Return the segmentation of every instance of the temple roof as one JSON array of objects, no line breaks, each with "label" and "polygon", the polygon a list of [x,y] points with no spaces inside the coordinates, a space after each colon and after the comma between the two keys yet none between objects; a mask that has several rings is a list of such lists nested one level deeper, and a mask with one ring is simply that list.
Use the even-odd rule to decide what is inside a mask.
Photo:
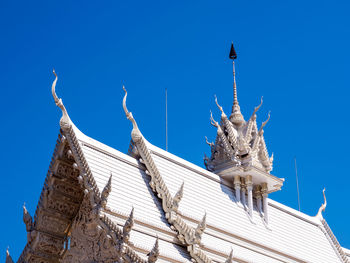
[{"label": "temple roof", "polygon": [[[93,262],[116,262],[122,257],[124,261],[141,263],[152,262],[243,262],[348,262],[348,251],[341,247],[322,215],[326,205],[326,200],[315,217],[309,216],[270,199],[266,202],[270,215],[270,221],[266,221],[256,201],[251,215],[236,199],[233,185],[220,175],[202,168],[155,146],[144,138],[132,114],[126,107],[126,94],[123,100],[123,105],[127,118],[132,122],[133,128],[131,132],[132,144],[131,155],[125,154],[83,134],[70,119],[61,99],[55,93],[56,78],[52,90],[56,105],[62,109],[61,128],[54,153],[33,220],[24,207],[24,218],[28,234],[28,242],[18,262],[74,262],[74,253]],[[94,251],[93,255],[88,255],[81,249],[90,249],[91,244]],[[79,247],[76,241],[86,242]]]},{"label": "temple roof", "polygon": [[[147,142],[147,146],[156,165],[172,196],[176,194],[183,182],[184,184],[183,196],[179,206],[179,211],[186,222],[191,226],[196,226],[201,220],[205,212],[207,226],[201,240],[203,250],[211,256],[213,260],[223,262],[232,248],[234,259],[248,261],[267,262],[340,262],[333,245],[324,233],[322,223],[316,218],[307,215],[269,199],[269,204],[271,219],[268,226],[264,222],[255,208],[254,211],[254,221],[250,220],[246,213],[235,201],[232,187],[226,184],[218,176],[157,147]],[[111,212],[105,212],[110,215],[117,215],[112,219],[118,222],[117,217],[125,216],[130,212],[132,205],[135,209],[135,219],[150,228],[155,228],[159,232],[165,232],[168,239],[175,236],[175,232],[171,230],[167,222],[159,200],[150,188],[148,176],[144,173],[145,167],[139,163],[133,158],[92,139],[80,133],[79,139],[83,151],[100,190],[103,188],[111,172],[113,173],[112,190],[107,205]]]}]

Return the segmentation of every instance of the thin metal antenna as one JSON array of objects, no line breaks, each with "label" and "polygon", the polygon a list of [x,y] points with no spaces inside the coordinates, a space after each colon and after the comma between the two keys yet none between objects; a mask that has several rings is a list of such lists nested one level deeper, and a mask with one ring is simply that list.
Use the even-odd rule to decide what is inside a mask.
[{"label": "thin metal antenna", "polygon": [[165,90],[165,107],[166,123],[166,151],[168,151],[168,121],[167,106],[167,87]]},{"label": "thin metal antenna", "polygon": [[295,163],[295,167],[296,181],[297,190],[298,202],[298,206],[300,212],[300,202],[299,191],[298,178],[297,167],[296,156],[294,159]]}]

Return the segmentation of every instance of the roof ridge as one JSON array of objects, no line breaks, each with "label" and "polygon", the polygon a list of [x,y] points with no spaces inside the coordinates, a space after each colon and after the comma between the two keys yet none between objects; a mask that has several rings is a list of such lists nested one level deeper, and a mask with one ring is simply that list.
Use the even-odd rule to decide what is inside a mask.
[{"label": "roof ridge", "polygon": [[147,147],[147,142],[140,131],[134,118],[131,112],[129,112],[126,105],[127,92],[123,86],[125,93],[123,100],[123,108],[128,119],[132,122],[133,128],[131,134],[132,139],[137,149],[139,154],[147,169],[146,172],[151,178],[150,185],[153,191],[157,193],[159,198],[162,200],[162,207],[168,221],[178,232],[178,238],[183,244],[187,246],[187,249],[193,259],[199,262],[209,263],[213,262],[199,246],[201,239],[201,237],[206,225],[205,221],[206,215],[199,224],[196,229],[188,225],[177,212],[177,204],[181,199],[181,194],[177,201],[173,199],[162,177],[159,172]]},{"label": "roof ridge", "polygon": [[328,238],[328,239],[332,245],[332,246],[340,259],[345,263],[349,263],[349,261],[346,254],[345,253],[339,243],[325,219],[322,218],[321,221],[324,231],[321,227],[321,229]]}]

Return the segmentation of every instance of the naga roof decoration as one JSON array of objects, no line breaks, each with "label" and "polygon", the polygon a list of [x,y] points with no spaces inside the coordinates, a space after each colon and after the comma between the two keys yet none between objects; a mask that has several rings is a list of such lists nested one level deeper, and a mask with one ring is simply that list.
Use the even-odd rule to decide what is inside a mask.
[{"label": "naga roof decoration", "polygon": [[187,246],[187,250],[189,251],[192,258],[197,262],[210,263],[212,261],[200,247],[201,236],[205,229],[206,225],[206,214],[196,228],[189,226],[182,218],[178,211],[178,205],[183,195],[184,184],[181,185],[179,190],[176,195],[172,197],[151,155],[147,146],[148,142],[143,137],[131,112],[129,112],[126,105],[127,92],[124,86],[123,88],[125,94],[123,101],[123,106],[127,119],[131,121],[133,126],[131,137],[140,157],[140,161],[146,166],[146,172],[151,178],[149,183],[152,189],[162,201],[162,206],[165,216],[168,221],[177,232],[177,237],[183,244]]},{"label": "naga roof decoration", "polygon": [[80,143],[77,138],[81,133],[71,121],[61,99],[58,98],[55,91],[57,76],[54,71],[55,77],[51,90],[56,104],[62,111],[62,117],[60,121],[61,130],[39,202],[33,219],[23,204],[23,220],[26,226],[28,242],[17,262],[64,262],[114,262],[118,261],[142,263],[155,262],[159,256],[158,240],[147,259],[143,258],[135,251],[135,247],[129,240],[133,224],[132,216],[127,220],[123,229],[115,224],[104,212],[109,195],[112,189],[112,175],[111,175],[101,194],[85,158]]}]

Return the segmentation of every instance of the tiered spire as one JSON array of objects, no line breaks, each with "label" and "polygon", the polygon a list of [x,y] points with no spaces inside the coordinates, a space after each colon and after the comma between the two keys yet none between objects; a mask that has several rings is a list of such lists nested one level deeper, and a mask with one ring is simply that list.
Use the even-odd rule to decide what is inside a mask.
[{"label": "tiered spire", "polygon": [[211,148],[211,158],[205,157],[204,161],[207,169],[217,174],[222,178],[230,182],[234,182],[234,186],[236,191],[236,200],[242,200],[243,206],[248,208],[249,215],[252,216],[253,202],[253,189],[263,189],[260,191],[255,191],[257,200],[263,200],[259,207],[263,206],[265,222],[267,223],[268,219],[267,212],[267,194],[271,192],[279,190],[284,180],[271,175],[273,156],[269,157],[264,137],[264,130],[263,130],[270,118],[270,113],[259,129],[256,120],[256,113],[262,105],[262,98],[260,104],[254,110],[250,118],[246,122],[241,112],[237,96],[237,89],[235,73],[235,59],[237,59],[237,55],[232,42],[229,57],[233,62],[233,101],[232,112],[229,119],[215,97],[215,102],[221,113],[221,122],[215,121],[212,113],[210,118],[211,124],[217,128],[217,136],[214,144],[207,141]]},{"label": "tiered spire", "polygon": [[229,58],[232,59],[233,67],[233,101],[232,112],[230,116],[230,121],[236,125],[239,126],[243,123],[245,122],[242,113],[241,115],[240,107],[238,101],[237,94],[237,90],[235,74],[235,61],[233,60],[237,59],[237,54],[234,48],[234,46],[232,42],[230,51]]}]

